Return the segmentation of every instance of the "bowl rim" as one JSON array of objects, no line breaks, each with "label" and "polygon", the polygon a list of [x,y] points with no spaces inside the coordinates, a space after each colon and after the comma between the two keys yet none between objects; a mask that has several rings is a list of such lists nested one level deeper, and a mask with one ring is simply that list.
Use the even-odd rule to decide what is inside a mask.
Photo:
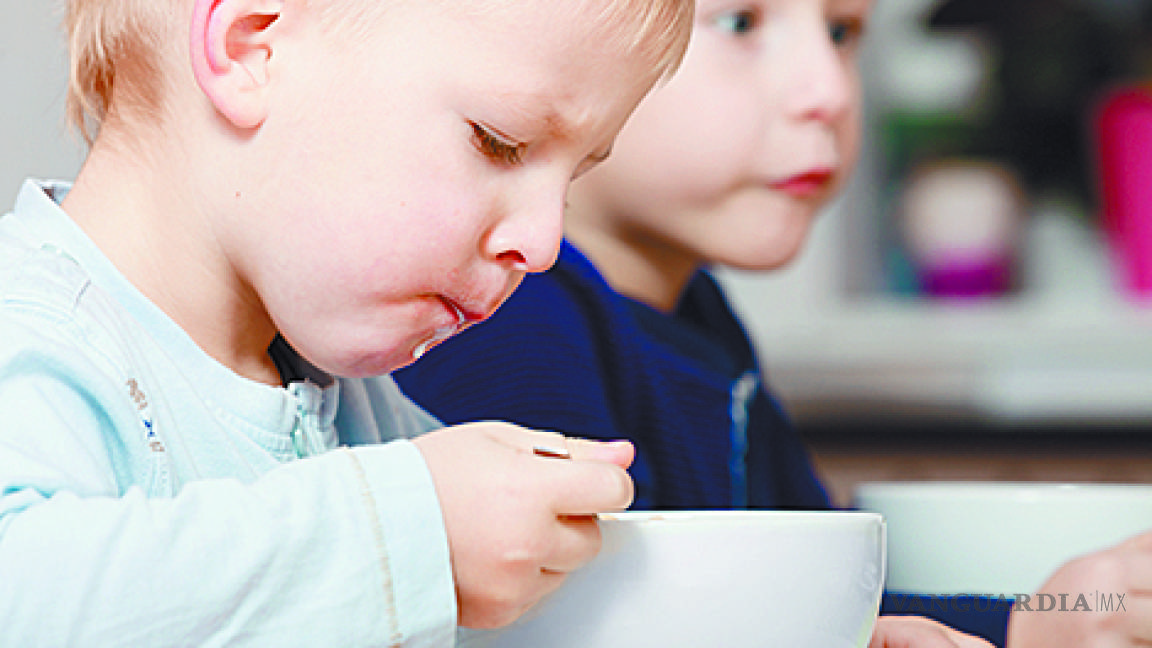
[{"label": "bowl rim", "polygon": [[598,514],[599,522],[634,522],[647,523],[705,521],[746,521],[753,520],[758,522],[781,521],[817,521],[830,520],[883,521],[883,515],[873,511],[842,509],[814,510],[739,509],[720,509],[716,510],[630,510]]},{"label": "bowl rim", "polygon": [[855,486],[854,499],[858,502],[865,498],[882,497],[889,500],[902,499],[922,499],[929,495],[935,498],[942,496],[959,499],[988,496],[1016,496],[1036,500],[1052,496],[1063,498],[1095,498],[1102,496],[1125,499],[1152,497],[1152,483],[1120,482],[995,481],[983,480],[909,480],[862,482]]}]

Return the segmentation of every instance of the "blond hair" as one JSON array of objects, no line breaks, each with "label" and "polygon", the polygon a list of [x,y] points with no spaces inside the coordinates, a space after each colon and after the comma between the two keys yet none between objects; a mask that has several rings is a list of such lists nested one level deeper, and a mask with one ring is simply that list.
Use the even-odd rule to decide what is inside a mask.
[{"label": "blond hair", "polygon": [[[161,70],[165,49],[174,47],[169,32],[175,10],[189,10],[190,0],[68,0],[66,20],[70,57],[70,78],[67,99],[68,120],[91,145],[103,123],[113,114],[128,111],[148,115],[158,114],[162,109],[165,77]],[[583,0],[598,5],[596,29],[623,52],[642,56],[654,66],[657,76],[667,76],[679,65],[690,34],[694,5],[694,0]],[[320,21],[335,28],[361,29],[373,23],[367,15],[385,11],[391,0],[298,0],[303,6],[316,10]]]},{"label": "blond hair", "polygon": [[608,40],[608,44],[618,46],[623,53],[640,55],[652,65],[657,78],[666,78],[678,68],[687,47],[692,27],[695,5],[694,0],[600,0],[601,6],[597,28]]},{"label": "blond hair", "polygon": [[145,109],[159,110],[161,100],[160,74],[158,57],[173,3],[160,0],[68,0],[66,22],[70,56],[70,76],[67,100],[68,119],[89,144],[113,108],[112,102],[114,89],[119,99]]}]

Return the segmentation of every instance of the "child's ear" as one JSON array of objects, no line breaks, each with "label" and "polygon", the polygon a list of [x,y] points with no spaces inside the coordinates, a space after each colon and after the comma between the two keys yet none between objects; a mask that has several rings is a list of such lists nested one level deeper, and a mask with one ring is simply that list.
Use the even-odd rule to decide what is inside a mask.
[{"label": "child's ear", "polygon": [[246,129],[259,126],[266,117],[268,88],[270,77],[269,65],[271,60],[275,33],[274,25],[280,16],[283,6],[282,0],[195,0],[190,32],[190,54],[193,71],[198,83],[220,114],[237,127]]}]

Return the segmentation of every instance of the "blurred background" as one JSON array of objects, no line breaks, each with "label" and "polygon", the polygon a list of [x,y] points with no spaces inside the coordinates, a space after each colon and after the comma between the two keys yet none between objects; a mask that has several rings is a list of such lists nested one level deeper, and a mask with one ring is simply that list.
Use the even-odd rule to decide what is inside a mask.
[{"label": "blurred background", "polygon": [[[860,481],[903,479],[973,479],[1152,482],[1152,0],[879,0],[863,57],[866,100],[865,149],[853,182],[842,199],[822,216],[804,253],[789,269],[769,275],[722,273],[756,340],[771,379],[792,411],[837,502],[846,503]],[[79,167],[84,149],[64,124],[63,107],[67,68],[57,3],[0,0],[0,206],[9,207],[24,176],[71,178]]]},{"label": "blurred background", "polygon": [[80,139],[70,133],[65,123],[64,104],[68,73],[68,66],[63,33],[63,3],[55,0],[0,0],[0,210],[7,211],[12,205],[20,185],[25,177],[71,178],[79,168],[85,150]]}]

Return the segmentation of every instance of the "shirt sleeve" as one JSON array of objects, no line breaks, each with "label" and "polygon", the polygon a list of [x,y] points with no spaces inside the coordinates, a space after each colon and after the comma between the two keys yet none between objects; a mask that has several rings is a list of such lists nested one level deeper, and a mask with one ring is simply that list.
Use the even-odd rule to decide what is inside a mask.
[{"label": "shirt sleeve", "polygon": [[258,645],[263,646],[446,646],[454,643],[456,607],[443,522],[431,478],[418,450],[408,441],[339,450],[280,466],[249,484],[225,478],[190,482],[173,498],[152,498],[112,469],[109,457],[117,451],[116,425],[125,424],[106,400],[107,379],[62,353],[30,353],[27,346],[7,345],[0,353],[0,615],[0,646]]}]

